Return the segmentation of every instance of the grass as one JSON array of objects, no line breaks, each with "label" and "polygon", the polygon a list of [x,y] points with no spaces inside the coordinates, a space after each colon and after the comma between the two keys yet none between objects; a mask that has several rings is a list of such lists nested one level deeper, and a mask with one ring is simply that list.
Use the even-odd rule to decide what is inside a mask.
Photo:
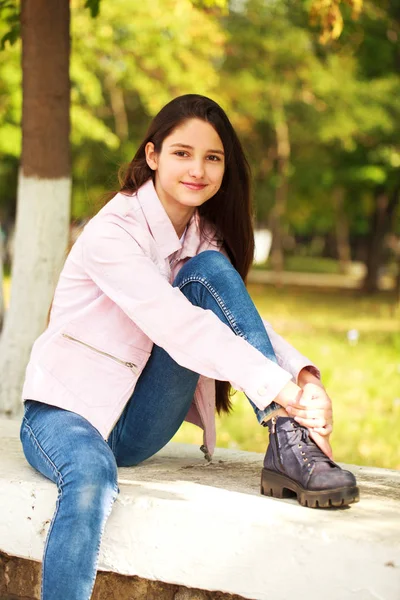
[{"label": "grass", "polygon": [[[340,274],[339,264],[337,260],[323,257],[312,257],[297,255],[285,257],[285,270],[291,272],[323,273],[332,274]],[[265,269],[269,270],[273,268],[269,259],[266,264],[254,265],[254,269]]]},{"label": "grass", "polygon": [[[311,291],[298,288],[277,289],[271,286],[250,286],[250,292],[261,314],[274,325],[275,329],[297,348],[317,364],[321,370],[324,382],[333,401],[335,423],[332,438],[335,460],[344,462],[400,469],[400,315],[389,295],[381,294],[375,297],[366,297],[352,291]],[[235,394],[233,414],[217,419],[217,446],[264,452],[266,447],[267,435],[265,429],[258,426],[251,408],[243,394]],[[184,424],[173,441],[201,444],[201,431],[189,424]],[[351,345],[348,340],[347,332],[355,328],[359,335],[357,345]]]},{"label": "grass", "polygon": [[337,260],[328,258],[314,257],[304,257],[300,255],[295,255],[286,257],[285,262],[285,270],[293,272],[300,272],[323,273],[337,274],[340,273],[339,264]]},{"label": "grass", "polygon": [[[332,443],[336,460],[350,463],[400,469],[400,312],[389,295],[384,293],[371,297],[364,296],[355,291],[307,290],[300,288],[286,288],[278,289],[271,286],[253,285],[249,290],[261,314],[273,324],[274,328],[297,348],[317,364],[321,370],[324,382],[333,401],[335,422]],[[267,431],[258,425],[252,410],[243,394],[236,393],[234,397],[234,412],[217,419],[217,446],[263,452],[267,446]],[[202,444],[202,431],[192,425],[185,423],[175,437],[173,441]],[[359,337],[356,345],[351,345],[346,334],[353,329],[358,330]],[[5,281],[5,294],[7,299],[9,292],[9,282],[8,277]]]}]

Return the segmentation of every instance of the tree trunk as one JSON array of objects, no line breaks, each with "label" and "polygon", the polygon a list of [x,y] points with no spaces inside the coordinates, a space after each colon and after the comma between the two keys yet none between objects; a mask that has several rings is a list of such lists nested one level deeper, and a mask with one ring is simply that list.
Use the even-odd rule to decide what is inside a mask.
[{"label": "tree trunk", "polygon": [[0,342],[0,411],[11,416],[19,411],[24,375],[32,344],[45,327],[47,313],[67,245],[70,203],[69,105],[70,101],[69,60],[70,50],[69,27],[70,15],[69,0],[21,0],[22,65],[23,79],[22,135],[22,154],[18,185],[15,249],[12,267],[11,297]]},{"label": "tree trunk", "polygon": [[128,139],[129,132],[128,123],[128,117],[126,111],[123,92],[120,86],[118,86],[112,74],[109,74],[106,79],[106,83],[110,96],[111,106],[114,117],[115,127],[115,131],[120,141],[124,141]]},{"label": "tree trunk", "polygon": [[351,260],[351,255],[349,237],[349,225],[347,217],[344,211],[344,188],[339,187],[334,190],[333,199],[336,216],[335,220],[336,238],[337,254],[339,262],[339,268],[341,273],[347,273],[348,271]]},{"label": "tree trunk", "polygon": [[395,210],[400,198],[400,188],[397,186],[390,196],[384,189],[380,188],[377,191],[375,197],[375,206],[371,221],[371,228],[366,263],[367,271],[363,286],[364,290],[369,293],[377,291],[379,287],[379,270],[381,266],[383,257],[383,244],[385,235],[390,231],[391,223]]},{"label": "tree trunk", "polygon": [[399,260],[397,262],[397,273],[395,283],[395,295],[396,301],[399,307],[400,307],[400,257]]},{"label": "tree trunk", "polygon": [[3,269],[4,245],[1,224],[0,225],[0,331],[1,333],[4,317],[5,306],[4,297],[4,289],[3,284],[4,274]]},{"label": "tree trunk", "polygon": [[280,104],[276,107],[275,114],[275,126],[277,155],[276,159],[277,163],[276,170],[278,179],[275,196],[275,203],[270,215],[270,227],[272,234],[271,259],[271,264],[274,271],[278,273],[282,272],[284,268],[283,237],[282,221],[286,211],[287,198],[288,192],[288,170],[290,154],[290,144],[289,131],[282,106]]}]

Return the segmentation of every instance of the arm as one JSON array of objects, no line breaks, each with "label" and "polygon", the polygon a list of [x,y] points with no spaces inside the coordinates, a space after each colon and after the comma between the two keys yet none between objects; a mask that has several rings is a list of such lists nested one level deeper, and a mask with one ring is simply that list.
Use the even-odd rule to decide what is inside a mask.
[{"label": "arm", "polygon": [[211,312],[191,304],[177,288],[172,287],[137,241],[144,237],[139,225],[136,235],[135,224],[130,223],[128,231],[110,217],[92,221],[86,228],[82,242],[83,264],[88,275],[105,294],[126,313],[129,318],[156,344],[165,349],[177,363],[198,373],[214,379],[229,381],[234,388],[245,392],[259,408],[266,408],[291,379],[291,374],[265,357],[241,337],[237,336]]}]

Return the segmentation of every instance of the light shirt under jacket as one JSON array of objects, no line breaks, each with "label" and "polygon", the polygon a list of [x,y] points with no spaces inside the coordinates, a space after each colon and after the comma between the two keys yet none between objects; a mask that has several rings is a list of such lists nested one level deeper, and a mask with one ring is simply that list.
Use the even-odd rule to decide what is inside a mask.
[{"label": "light shirt under jacket", "polygon": [[308,365],[318,375],[314,365],[274,332],[270,325],[265,323],[279,363],[275,364],[242,338],[236,335],[210,311],[192,305],[180,291],[170,285],[180,269],[187,260],[205,250],[221,250],[210,225],[206,229],[206,235],[200,234],[200,217],[196,211],[189,223],[182,245],[155,191],[151,179],[133,195],[117,194],[90,220],[69,253],[57,284],[48,327],[33,345],[23,390],[23,399],[36,400],[80,414],[96,427],[106,440],[133,392],[138,379],[148,360],[154,343],[163,348],[179,364],[201,375],[187,420],[203,428],[205,445],[211,454],[215,446],[215,380],[228,380],[235,389],[244,391],[257,407],[265,409],[289,380],[296,380],[300,370]]}]

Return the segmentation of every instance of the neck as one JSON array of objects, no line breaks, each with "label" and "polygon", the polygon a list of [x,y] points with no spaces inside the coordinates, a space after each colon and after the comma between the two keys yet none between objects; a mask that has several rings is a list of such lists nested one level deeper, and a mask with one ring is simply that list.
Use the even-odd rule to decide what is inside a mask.
[{"label": "neck", "polygon": [[178,238],[181,238],[191,218],[195,211],[195,207],[189,207],[182,205],[174,204],[174,205],[167,203],[158,193],[158,196],[177,234]]},{"label": "neck", "polygon": [[185,231],[188,224],[195,210],[191,208],[185,211],[184,215],[180,210],[178,214],[170,214],[174,211],[169,210],[165,207],[164,207],[173,225],[177,235],[179,239],[180,239]]}]

